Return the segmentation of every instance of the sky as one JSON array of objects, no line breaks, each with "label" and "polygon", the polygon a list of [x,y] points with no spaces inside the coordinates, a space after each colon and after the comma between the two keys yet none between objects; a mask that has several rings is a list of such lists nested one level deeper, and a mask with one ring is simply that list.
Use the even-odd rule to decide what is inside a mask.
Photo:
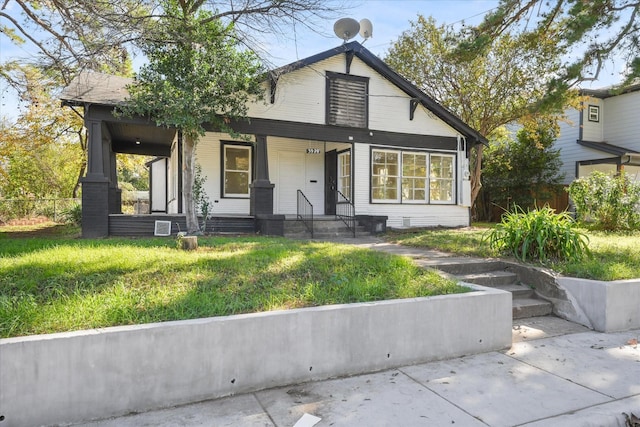
[{"label": "sky", "polygon": [[[480,23],[484,15],[498,5],[498,0],[349,0],[354,7],[337,13],[337,17],[349,17],[359,21],[367,17],[373,24],[373,36],[364,42],[364,46],[374,54],[384,57],[390,46],[402,33],[410,28],[409,22],[417,19],[418,14],[433,16],[437,23],[460,26],[464,23],[472,25]],[[292,29],[286,37],[272,37],[264,41],[263,47],[269,53],[268,60],[272,66],[278,67],[332,48],[343,43],[333,32],[334,19],[323,22],[319,22],[315,31],[300,25]],[[598,81],[583,85],[584,88],[599,88],[617,83],[621,80],[620,73],[624,64],[620,61],[615,64],[608,64]],[[17,111],[16,95],[0,81],[0,115],[15,119]],[[0,33],[0,61],[29,56],[29,48],[16,48]],[[134,61],[134,69],[145,61],[138,56]],[[363,43],[363,39],[359,35],[352,39]]]}]

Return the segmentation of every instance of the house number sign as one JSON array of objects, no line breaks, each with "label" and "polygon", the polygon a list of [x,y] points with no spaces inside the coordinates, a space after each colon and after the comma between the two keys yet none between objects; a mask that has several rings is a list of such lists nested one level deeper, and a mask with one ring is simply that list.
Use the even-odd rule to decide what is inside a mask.
[{"label": "house number sign", "polygon": [[306,151],[307,154],[319,154],[321,153],[321,149],[317,148],[307,148]]}]

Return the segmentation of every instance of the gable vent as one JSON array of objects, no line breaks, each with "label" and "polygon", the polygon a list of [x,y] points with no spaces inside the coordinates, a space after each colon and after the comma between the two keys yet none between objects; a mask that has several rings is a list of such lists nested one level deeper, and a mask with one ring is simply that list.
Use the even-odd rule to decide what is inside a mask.
[{"label": "gable vent", "polygon": [[368,124],[368,79],[355,76],[342,76],[333,74],[329,74],[327,94],[327,122],[331,125],[366,128]]}]

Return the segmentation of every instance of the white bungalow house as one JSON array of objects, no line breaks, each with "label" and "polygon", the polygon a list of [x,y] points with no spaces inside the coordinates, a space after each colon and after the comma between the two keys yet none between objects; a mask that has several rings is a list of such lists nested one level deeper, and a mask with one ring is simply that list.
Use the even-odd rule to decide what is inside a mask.
[{"label": "white bungalow house", "polygon": [[[196,147],[197,161],[207,179],[205,189],[213,205],[213,215],[222,218],[242,217],[253,222],[256,231],[266,234],[282,234],[283,222],[307,214],[310,205],[315,215],[352,216],[371,231],[383,231],[386,227],[467,226],[470,220],[469,150],[475,144],[487,142],[483,136],[406,80],[357,42],[350,42],[270,72],[264,84],[266,100],[249,105],[248,120],[231,123],[235,130],[250,137],[250,142],[239,140],[210,127]],[[142,229],[150,225],[122,225],[133,219],[121,219],[115,169],[115,153],[122,152],[158,156],[151,164],[151,217],[170,216],[179,217],[182,211],[181,178],[181,136],[175,130],[156,127],[145,118],[119,118],[112,115],[113,106],[127,98],[124,87],[129,81],[111,76],[83,73],[63,92],[63,104],[83,107],[90,140],[88,172],[83,181],[83,236],[125,234],[123,227]]]},{"label": "white bungalow house", "polygon": [[567,111],[568,123],[562,123],[559,136],[554,146],[560,150],[563,164],[561,172],[565,174],[565,184],[571,183],[574,179],[586,176],[595,171],[616,174],[622,171],[640,181],[640,82],[617,93],[607,89],[595,90],[582,90],[581,94],[586,98],[582,101],[582,109]]}]

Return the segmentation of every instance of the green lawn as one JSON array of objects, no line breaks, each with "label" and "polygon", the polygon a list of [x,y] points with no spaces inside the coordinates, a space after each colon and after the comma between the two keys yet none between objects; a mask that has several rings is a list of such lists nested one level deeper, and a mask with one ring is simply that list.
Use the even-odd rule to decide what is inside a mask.
[{"label": "green lawn", "polygon": [[29,228],[23,230],[0,227],[0,337],[7,337],[102,327],[165,321],[341,303],[361,302],[464,292],[468,290],[434,272],[421,269],[405,258],[340,244],[296,241],[279,238],[255,237],[200,237],[198,251],[178,250],[174,238],[108,239],[78,239],[76,229],[65,227],[42,228],[35,233]]},{"label": "green lawn", "polygon": [[[582,230],[589,237],[589,248],[592,253],[592,257],[579,262],[554,263],[547,266],[560,273],[569,276],[601,280],[616,280],[640,278],[640,232],[624,233],[610,233]],[[437,249],[457,254],[484,257],[496,257],[501,255],[490,249],[483,239],[490,225],[484,225],[461,229],[442,229],[392,233],[388,236],[390,240],[410,246]]]}]

